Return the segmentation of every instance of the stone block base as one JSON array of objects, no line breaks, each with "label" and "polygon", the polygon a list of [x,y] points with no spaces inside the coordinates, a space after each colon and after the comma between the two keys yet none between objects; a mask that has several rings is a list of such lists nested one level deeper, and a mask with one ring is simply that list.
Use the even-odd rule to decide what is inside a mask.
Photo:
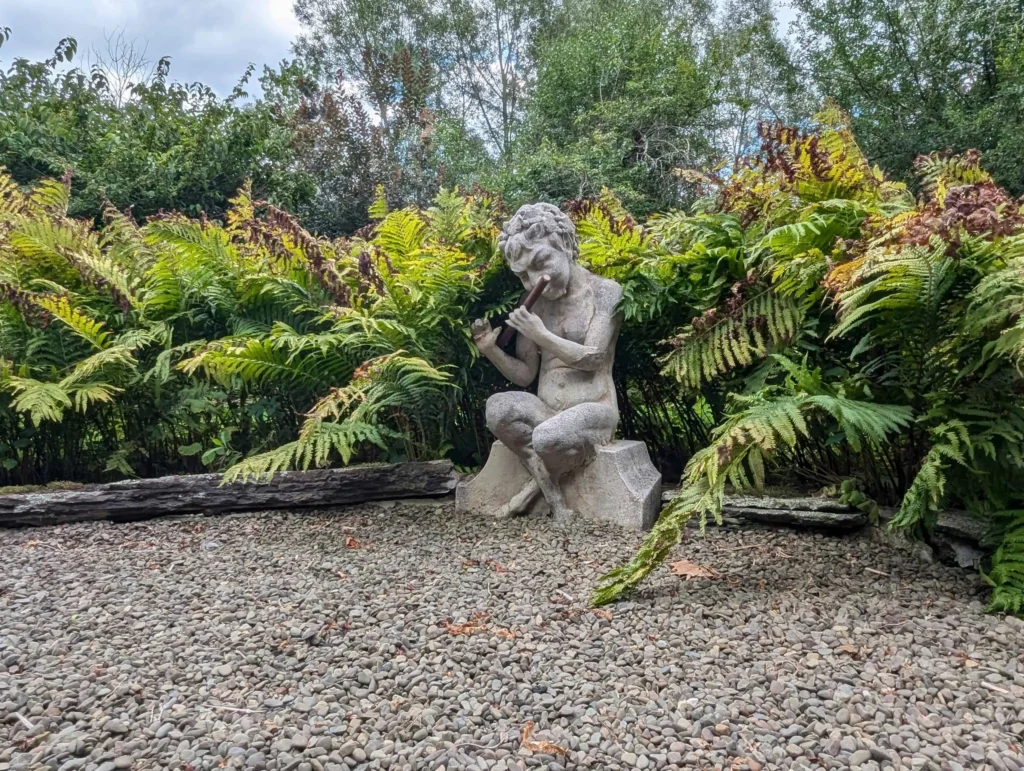
[{"label": "stone block base", "polygon": [[[610,522],[630,529],[645,530],[653,526],[661,507],[661,476],[651,462],[644,442],[623,440],[598,448],[593,462],[563,478],[562,487],[568,505],[583,518]],[[472,479],[459,483],[456,490],[456,507],[459,512],[493,515],[516,495],[530,479],[529,473],[516,456],[499,441],[492,445],[488,460],[483,469]],[[545,511],[548,507],[539,499]]]}]

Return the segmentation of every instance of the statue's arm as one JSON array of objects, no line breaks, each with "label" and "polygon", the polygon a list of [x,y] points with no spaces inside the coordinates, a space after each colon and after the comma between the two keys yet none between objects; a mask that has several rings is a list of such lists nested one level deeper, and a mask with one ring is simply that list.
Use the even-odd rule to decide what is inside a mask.
[{"label": "statue's arm", "polygon": [[496,346],[488,357],[508,380],[519,387],[526,388],[534,381],[538,374],[540,357],[539,349],[535,343],[522,335],[517,335],[516,342],[516,356],[512,357]]},{"label": "statue's arm", "polygon": [[523,335],[516,335],[516,356],[511,356],[503,351],[496,342],[500,332],[500,327],[492,330],[487,322],[479,321],[474,323],[474,338],[481,353],[513,384],[525,388],[533,382],[539,370],[540,353],[536,344]]},{"label": "statue's arm", "polygon": [[538,317],[522,308],[516,309],[510,317],[509,323],[521,332],[520,337],[529,337],[541,348],[547,351],[569,366],[586,371],[597,370],[606,363],[621,325],[622,318],[616,307],[621,296],[621,288],[616,284],[609,282],[595,294],[595,312],[583,344],[557,336],[545,327]]}]

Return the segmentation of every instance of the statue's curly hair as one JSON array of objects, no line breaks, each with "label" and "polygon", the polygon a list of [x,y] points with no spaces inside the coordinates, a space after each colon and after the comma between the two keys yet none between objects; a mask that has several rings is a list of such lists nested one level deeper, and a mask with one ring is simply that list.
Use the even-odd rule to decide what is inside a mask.
[{"label": "statue's curly hair", "polygon": [[579,256],[578,242],[575,227],[571,219],[557,207],[549,203],[524,204],[506,223],[499,236],[498,246],[504,256],[509,246],[514,246],[519,242],[529,242],[545,238],[552,239],[567,252],[571,261],[576,262]]}]

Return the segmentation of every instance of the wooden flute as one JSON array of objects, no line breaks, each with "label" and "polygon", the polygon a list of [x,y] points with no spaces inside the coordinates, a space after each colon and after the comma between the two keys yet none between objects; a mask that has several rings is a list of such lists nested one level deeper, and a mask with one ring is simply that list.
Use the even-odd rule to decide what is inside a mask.
[{"label": "wooden flute", "polygon": [[[549,276],[545,275],[539,278],[537,282],[526,295],[520,306],[530,312],[542,293],[551,280]],[[516,333],[515,329],[506,324],[498,340],[498,346],[502,348],[506,347],[513,339]]]}]

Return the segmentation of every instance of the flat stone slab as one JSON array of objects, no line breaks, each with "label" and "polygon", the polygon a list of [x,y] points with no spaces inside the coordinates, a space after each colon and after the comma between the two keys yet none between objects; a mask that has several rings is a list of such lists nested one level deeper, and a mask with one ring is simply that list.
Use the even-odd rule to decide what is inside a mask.
[{"label": "flat stone slab", "polygon": [[[562,488],[568,505],[581,516],[588,519],[610,522],[630,529],[645,530],[653,526],[661,507],[661,476],[651,462],[645,444],[638,441],[621,440],[598,448],[593,462],[563,479]],[[497,440],[492,446],[486,465],[475,477],[459,484],[456,489],[456,510],[465,513],[493,515],[525,486],[531,477],[517,456]]]},{"label": "flat stone slab", "polygon": [[[833,531],[851,531],[865,526],[868,522],[866,513],[831,499],[810,497],[790,498],[763,496],[734,496],[726,496],[722,512],[726,521],[743,521]],[[663,500],[667,503],[678,495],[678,489],[665,490]]]},{"label": "flat stone slab", "polygon": [[868,520],[867,513],[832,500],[815,498],[795,498],[791,499],[768,497],[738,496],[730,496],[726,500],[722,513],[748,520],[770,524],[779,524],[828,530],[853,530],[865,526]]}]

